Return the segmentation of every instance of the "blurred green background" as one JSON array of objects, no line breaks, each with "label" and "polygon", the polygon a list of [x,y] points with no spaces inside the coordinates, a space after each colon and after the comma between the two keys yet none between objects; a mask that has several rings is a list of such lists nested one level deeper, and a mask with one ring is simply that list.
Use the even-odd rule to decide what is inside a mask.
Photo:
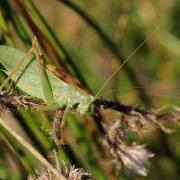
[{"label": "blurred green background", "polygon": [[[92,1],[82,0],[54,0],[50,1],[46,0],[0,0],[0,44],[6,44],[26,51],[31,45],[31,38],[36,34],[47,58],[52,63],[65,69],[77,77],[85,87],[95,94],[97,93],[107,79],[123,60],[129,57],[134,50],[148,37],[148,40],[126,64],[119,71],[101,93],[101,97],[110,100],[117,100],[123,103],[144,108],[155,108],[160,109],[166,107],[167,110],[180,105],[180,10],[180,2],[177,0],[143,0],[139,1],[127,0]],[[66,130],[66,140],[67,144],[64,149],[60,153],[61,158],[74,164],[78,167],[83,167],[88,171],[92,173],[94,179],[150,179],[155,180],[161,179],[174,180],[180,178],[180,147],[179,143],[180,135],[180,125],[173,123],[167,125],[176,131],[171,134],[166,134],[159,130],[155,130],[151,133],[145,135],[140,139],[156,155],[151,161],[148,177],[143,178],[138,176],[128,177],[122,172],[116,172],[112,169],[111,158],[102,144],[102,134],[92,117],[78,117],[70,116]],[[25,179],[29,173],[33,173],[35,167],[38,168],[38,162],[30,155],[0,126],[0,179]],[[51,154],[51,143],[47,133],[50,128],[50,121],[49,114],[45,113],[30,113],[21,109],[15,114],[17,118],[9,121],[17,126],[17,130],[45,156],[51,161],[53,161]]]}]

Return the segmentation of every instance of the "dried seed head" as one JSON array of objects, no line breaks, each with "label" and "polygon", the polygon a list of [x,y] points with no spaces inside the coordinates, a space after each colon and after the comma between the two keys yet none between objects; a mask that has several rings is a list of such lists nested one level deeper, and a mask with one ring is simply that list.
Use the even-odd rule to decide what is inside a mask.
[{"label": "dried seed head", "polygon": [[122,116],[122,121],[121,121],[124,126],[125,123],[126,129],[126,130],[135,132],[139,134],[146,132],[149,132],[155,130],[157,127],[166,133],[171,133],[172,131],[172,129],[166,127],[165,124],[168,120],[175,121],[175,122],[179,121],[180,114],[178,112],[166,113],[162,113],[158,111],[152,110],[144,114],[134,111],[132,111],[128,114]]},{"label": "dried seed head", "polygon": [[155,155],[149,152],[145,149],[144,145],[138,145],[135,143],[134,143],[130,146],[127,145],[123,143],[120,144],[118,149],[117,152],[118,157],[121,158],[121,162],[127,172],[131,172],[136,173],[139,175],[143,176],[147,176],[147,171],[146,166],[150,163],[147,161]]},{"label": "dried seed head", "polygon": [[66,180],[80,180],[85,177],[90,177],[91,174],[87,172],[85,172],[83,168],[75,168],[75,166],[69,165],[70,166],[65,166],[64,170],[64,174],[63,172],[64,176],[68,179]]},{"label": "dried seed head", "polygon": [[106,126],[106,131],[107,133],[104,143],[109,150],[111,154],[115,159],[116,167],[117,169],[124,168],[125,172],[131,172],[135,173],[139,175],[145,176],[147,175],[147,171],[146,167],[149,163],[148,162],[149,158],[153,157],[155,155],[146,150],[144,145],[139,145],[135,143],[134,142],[131,146],[126,144],[123,140],[124,133],[122,128],[121,125],[120,121],[117,121],[108,128]]},{"label": "dried seed head", "polygon": [[54,180],[59,179],[48,169],[42,169],[40,170],[35,170],[35,175],[31,176],[28,177],[28,180],[48,180],[53,179]]},{"label": "dried seed head", "polygon": [[[64,179],[71,180],[81,180],[85,177],[89,178],[91,174],[90,175],[87,171],[86,173],[83,168],[75,168],[74,164],[73,166],[69,164],[70,165],[64,165],[66,164],[62,163],[63,166],[61,171],[62,175],[66,178]],[[55,180],[59,180],[59,178],[55,175],[48,169],[42,169],[40,170],[35,170],[35,175],[31,176],[28,177],[28,180],[52,180],[50,179]]]}]

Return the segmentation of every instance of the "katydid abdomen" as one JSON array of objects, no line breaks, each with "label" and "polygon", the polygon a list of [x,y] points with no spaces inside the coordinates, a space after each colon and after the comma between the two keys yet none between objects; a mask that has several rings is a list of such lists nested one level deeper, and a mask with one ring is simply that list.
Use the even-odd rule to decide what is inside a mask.
[{"label": "katydid abdomen", "polygon": [[[59,108],[65,107],[65,106],[70,108],[77,104],[77,111],[81,114],[82,114],[88,111],[90,105],[95,99],[95,97],[79,87],[74,85],[69,84],[55,76],[52,72],[47,69],[46,68],[47,76],[48,78],[52,88],[53,94],[53,99],[56,104]],[[17,86],[23,91],[31,96],[40,98],[44,100],[45,100],[41,84],[40,75],[39,70],[37,66],[37,62],[35,60],[35,56],[31,55],[30,56],[24,63],[21,67],[17,69],[16,73],[12,76],[13,81],[17,81]],[[8,76],[11,72],[16,66],[19,61],[21,61],[25,54],[25,53],[15,48],[13,48],[5,46],[0,46],[0,63],[4,66],[6,75],[7,74]]]}]

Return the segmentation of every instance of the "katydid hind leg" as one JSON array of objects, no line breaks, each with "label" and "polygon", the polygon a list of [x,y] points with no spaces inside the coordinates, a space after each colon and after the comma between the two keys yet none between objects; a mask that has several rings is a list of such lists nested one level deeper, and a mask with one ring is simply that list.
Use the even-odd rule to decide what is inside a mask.
[{"label": "katydid hind leg", "polygon": [[42,55],[39,44],[38,40],[35,36],[32,41],[32,43],[34,51],[35,57],[38,67],[40,79],[41,81],[42,89],[44,97],[45,100],[47,104],[53,104],[53,93],[52,88],[47,75],[45,65],[44,67],[44,63],[41,58],[42,56]]}]

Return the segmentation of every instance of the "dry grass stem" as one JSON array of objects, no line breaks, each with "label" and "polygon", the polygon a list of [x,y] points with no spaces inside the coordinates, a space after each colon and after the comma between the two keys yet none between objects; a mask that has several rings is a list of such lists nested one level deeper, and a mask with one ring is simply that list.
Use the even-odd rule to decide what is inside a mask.
[{"label": "dry grass stem", "polygon": [[61,179],[61,180],[65,179],[49,162],[31,145],[22,137],[12,128],[6,123],[6,121],[1,118],[0,119],[0,123],[14,138],[26,149],[35,157],[46,167],[56,176],[57,176],[57,179]]}]

